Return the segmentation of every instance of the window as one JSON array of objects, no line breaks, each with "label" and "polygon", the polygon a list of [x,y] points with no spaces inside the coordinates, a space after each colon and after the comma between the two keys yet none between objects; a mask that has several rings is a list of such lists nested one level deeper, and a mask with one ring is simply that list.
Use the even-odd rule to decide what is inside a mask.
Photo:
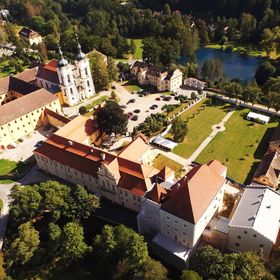
[{"label": "window", "polygon": [[85,74],[88,75],[88,71],[86,67],[85,70]]},{"label": "window", "polygon": [[70,83],[71,82],[70,77],[68,74],[67,77],[68,83]]},{"label": "window", "polygon": [[235,246],[238,247],[239,247],[239,243],[235,243]]},{"label": "window", "polygon": [[241,239],[241,236],[236,237],[239,239]]},{"label": "window", "polygon": [[258,245],[261,247],[259,248],[263,248],[263,244]]},{"label": "window", "polygon": [[73,94],[73,90],[74,89],[70,88],[70,93]]},{"label": "window", "polygon": [[256,238],[258,236],[256,234],[252,234],[254,235],[252,236]]}]

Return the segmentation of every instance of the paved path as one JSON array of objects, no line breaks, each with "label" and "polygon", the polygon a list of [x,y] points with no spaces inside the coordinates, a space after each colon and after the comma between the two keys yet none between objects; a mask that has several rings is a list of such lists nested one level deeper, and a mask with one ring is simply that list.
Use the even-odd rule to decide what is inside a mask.
[{"label": "paved path", "polygon": [[221,132],[225,130],[225,128],[224,126],[229,119],[235,111],[236,110],[231,110],[223,119],[219,124],[213,126],[211,134],[206,138],[196,150],[187,160],[188,162],[188,164],[190,164],[197,159],[197,158],[207,146],[217,134],[217,133]]}]

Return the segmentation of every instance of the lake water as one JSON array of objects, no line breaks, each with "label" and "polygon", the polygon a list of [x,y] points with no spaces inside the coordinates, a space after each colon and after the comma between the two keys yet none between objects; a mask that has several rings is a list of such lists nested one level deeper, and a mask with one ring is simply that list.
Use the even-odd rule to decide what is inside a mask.
[{"label": "lake water", "polygon": [[[207,59],[216,58],[220,59],[222,63],[224,76],[230,79],[237,78],[243,81],[246,81],[254,79],[256,68],[263,62],[263,58],[249,56],[241,55],[235,52],[230,51],[226,51],[208,48],[200,48],[196,54],[196,59],[199,66],[201,68]],[[181,57],[178,63],[185,64],[187,60],[186,57]]]}]

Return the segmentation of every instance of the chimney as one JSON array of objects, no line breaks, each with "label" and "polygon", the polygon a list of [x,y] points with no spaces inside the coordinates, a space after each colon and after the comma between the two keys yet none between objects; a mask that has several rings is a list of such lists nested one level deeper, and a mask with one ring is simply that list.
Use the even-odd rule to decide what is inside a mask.
[{"label": "chimney", "polygon": [[104,161],[106,157],[105,153],[101,153],[100,156],[101,160]]}]

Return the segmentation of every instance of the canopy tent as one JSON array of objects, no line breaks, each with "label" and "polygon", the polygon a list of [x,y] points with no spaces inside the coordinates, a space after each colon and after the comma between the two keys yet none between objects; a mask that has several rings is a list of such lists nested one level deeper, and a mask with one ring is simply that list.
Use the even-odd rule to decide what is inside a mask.
[{"label": "canopy tent", "polygon": [[154,145],[159,146],[159,147],[170,151],[174,149],[177,145],[177,143],[167,139],[163,138],[160,136],[158,136],[158,138],[157,136],[153,142]]},{"label": "canopy tent", "polygon": [[266,124],[270,121],[270,117],[269,117],[265,115],[260,114],[253,112],[249,112],[247,115],[247,120],[254,120],[254,121]]}]

